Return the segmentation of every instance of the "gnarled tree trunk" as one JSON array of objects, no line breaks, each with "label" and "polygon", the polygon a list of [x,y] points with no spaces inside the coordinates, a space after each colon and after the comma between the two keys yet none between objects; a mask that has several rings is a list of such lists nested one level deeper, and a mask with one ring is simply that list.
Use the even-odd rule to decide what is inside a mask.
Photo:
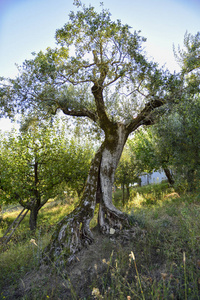
[{"label": "gnarled tree trunk", "polygon": [[114,206],[112,202],[112,188],[114,181],[115,172],[125,144],[129,134],[137,129],[140,125],[151,125],[153,121],[150,113],[156,108],[164,104],[160,99],[148,102],[136,118],[132,118],[129,122],[121,123],[110,120],[106,112],[103,96],[103,83],[107,74],[107,69],[104,65],[100,70],[99,79],[95,82],[92,88],[92,93],[94,97],[97,111],[95,113],[85,110],[77,112],[64,107],[62,109],[65,114],[71,115],[88,117],[99,124],[105,135],[105,140],[98,152],[96,154],[91,166],[82,198],[76,209],[67,216],[59,223],[50,243],[45,251],[46,257],[56,260],[60,263],[69,262],[75,257],[75,253],[85,245],[93,241],[93,237],[90,228],[90,222],[93,217],[97,200],[99,203],[99,214],[98,218],[100,231],[105,234],[113,233],[114,231],[119,230],[128,225],[128,217]]},{"label": "gnarled tree trunk", "polygon": [[120,230],[123,226],[128,224],[127,216],[115,207],[112,202],[112,188],[114,181],[114,175],[125,143],[128,135],[124,125],[120,124],[114,124],[113,132],[107,135],[104,142],[96,154],[92,162],[88,176],[85,189],[81,201],[77,207],[57,225],[57,228],[52,237],[52,240],[45,251],[46,255],[45,256],[62,264],[66,262],[70,262],[75,258],[75,253],[81,249],[85,245],[92,243],[93,237],[90,227],[90,222],[93,217],[96,204],[99,201],[99,214],[98,218],[100,231],[105,234],[110,233],[111,229],[115,231]]},{"label": "gnarled tree trunk", "polygon": [[56,230],[53,235],[51,241],[45,250],[44,258],[49,258],[56,261],[60,264],[67,262],[71,262],[74,258],[74,254],[78,251],[85,245],[92,243],[93,239],[92,233],[90,229],[90,222],[94,215],[94,211],[96,204],[97,192],[99,179],[99,168],[101,161],[104,143],[97,152],[92,162],[83,194],[82,198],[78,206],[74,210],[62,220],[58,224]]},{"label": "gnarled tree trunk", "polygon": [[124,125],[118,124],[116,129],[113,131],[115,135],[110,135],[106,136],[105,143],[105,147],[102,154],[102,159],[100,169],[100,179],[102,195],[100,203],[99,214],[99,224],[101,232],[106,233],[110,232],[111,228],[115,230],[120,230],[123,226],[123,225],[127,224],[127,219],[126,215],[119,210],[113,205],[112,200],[112,187],[114,182],[114,178],[115,172],[123,150],[128,134]]}]

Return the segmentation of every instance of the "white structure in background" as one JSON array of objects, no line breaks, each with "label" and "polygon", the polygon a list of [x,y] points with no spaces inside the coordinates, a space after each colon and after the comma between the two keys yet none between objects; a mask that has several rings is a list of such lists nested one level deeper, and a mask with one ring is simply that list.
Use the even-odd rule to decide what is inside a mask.
[{"label": "white structure in background", "polygon": [[147,174],[148,173],[144,173],[140,176],[139,177],[141,180],[141,186],[142,186],[155,183],[159,183],[163,181],[163,180],[167,180],[167,178],[164,171],[162,170],[158,171],[152,171],[154,172]]}]

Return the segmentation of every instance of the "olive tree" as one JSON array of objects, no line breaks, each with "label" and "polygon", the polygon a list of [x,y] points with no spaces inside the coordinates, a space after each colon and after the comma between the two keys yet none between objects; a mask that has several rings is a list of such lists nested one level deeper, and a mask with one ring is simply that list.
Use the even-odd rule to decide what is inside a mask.
[{"label": "olive tree", "polygon": [[37,219],[39,211],[47,202],[50,198],[54,198],[59,192],[61,188],[62,192],[67,187],[80,193],[82,187],[86,179],[91,159],[91,150],[83,145],[78,145],[76,142],[67,140],[65,133],[57,125],[53,128],[49,127],[49,124],[43,124],[39,126],[35,123],[25,132],[18,133],[14,131],[1,136],[0,155],[0,202],[9,203],[18,203],[26,209],[30,210],[30,216],[29,220],[30,230],[35,230],[37,225]]},{"label": "olive tree", "polygon": [[[131,165],[135,167],[135,172],[141,174],[144,172],[150,173],[154,171],[154,170],[158,170],[163,169],[170,185],[174,185],[174,180],[173,175],[170,168],[171,166],[171,160],[172,152],[169,144],[165,138],[165,134],[169,135],[167,131],[170,127],[164,120],[168,119],[162,116],[159,121],[156,125],[138,130],[134,135],[134,137],[128,140],[128,143],[130,155],[130,161]],[[166,129],[161,138],[161,129],[158,124],[162,125],[162,129]]]},{"label": "olive tree", "polygon": [[126,188],[126,195],[128,199],[130,195],[130,184],[133,184],[139,180],[138,175],[140,174],[138,174],[136,166],[131,161],[131,155],[130,150],[129,148],[125,148],[123,151],[122,155],[115,173],[115,185],[119,185],[120,184],[122,188],[122,201],[123,207],[125,204],[125,186]]},{"label": "olive tree", "polygon": [[78,206],[58,224],[48,248],[49,255],[52,259],[67,256],[69,261],[74,257],[74,253],[84,245],[93,242],[93,237],[90,227],[90,222],[93,217],[96,203],[99,203],[99,228],[102,233],[110,233],[111,229],[119,230],[128,225],[128,217],[112,204],[112,188],[115,172],[123,149],[129,135],[141,126],[150,125],[155,122],[158,109],[177,97],[177,86],[179,82],[176,76],[159,69],[155,63],[148,61],[143,53],[142,45],[145,40],[138,32],[134,31],[127,25],[123,25],[120,20],[112,21],[110,12],[103,8],[98,14],[92,6],[87,7],[76,0],[78,11],[70,13],[68,22],[60,29],[56,31],[57,48],[53,49],[48,48],[45,53],[41,52],[34,54],[33,60],[26,60],[19,70],[20,76],[14,80],[10,80],[10,85],[2,84],[1,95],[2,101],[8,100],[6,107],[19,109],[31,113],[37,109],[37,113],[42,115],[55,114],[59,110],[68,116],[90,120],[104,134],[104,139],[91,164],[84,191]]},{"label": "olive tree", "polygon": [[199,174],[199,112],[200,72],[200,32],[195,35],[186,33],[184,39],[184,46],[182,50],[179,45],[177,53],[175,50],[175,55],[181,67],[181,76],[184,83],[182,89],[184,91],[179,99],[169,106],[166,112],[155,125],[148,128],[142,128],[134,134],[134,137],[128,141],[131,155],[131,162],[139,172],[152,172],[153,170],[163,168],[170,184],[179,183],[185,181],[184,187],[193,190],[197,185]]},{"label": "olive tree", "polygon": [[177,186],[182,187],[181,189],[191,191],[195,190],[199,186],[200,167],[199,169],[200,161],[199,150],[200,144],[199,142],[200,138],[199,134],[200,130],[199,122],[200,108],[200,96],[196,95],[182,101],[174,110],[174,111],[162,118],[158,124],[151,128],[151,133],[154,138],[153,139],[156,144],[155,152],[157,160],[161,163],[163,162],[165,167],[168,165],[173,173],[173,180]]},{"label": "olive tree", "polygon": [[169,166],[173,170],[175,183],[180,184],[187,190],[192,191],[197,188],[200,174],[199,163],[200,163],[199,150],[199,135],[200,93],[200,31],[193,35],[186,32],[184,39],[184,45],[183,49],[179,48],[175,55],[181,67],[181,75],[184,83],[183,88],[184,92],[180,101],[174,103],[173,110],[168,110],[168,111],[155,126],[150,128],[150,131],[156,145],[156,152],[160,162]]}]

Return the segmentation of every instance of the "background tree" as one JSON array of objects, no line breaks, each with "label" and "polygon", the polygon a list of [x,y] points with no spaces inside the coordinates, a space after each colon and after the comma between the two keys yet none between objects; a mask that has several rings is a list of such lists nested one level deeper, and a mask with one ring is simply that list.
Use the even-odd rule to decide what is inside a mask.
[{"label": "background tree", "polygon": [[[127,146],[126,148],[124,148],[120,161],[116,170],[115,177],[115,185],[121,185],[123,194],[122,198],[122,202],[124,206],[125,204],[125,197],[129,198],[130,194],[130,184],[132,184],[136,182],[138,182],[138,175],[137,168],[135,168],[135,165],[131,163],[131,157],[130,150]],[[125,194],[125,187],[126,189],[126,197]]]},{"label": "background tree", "polygon": [[77,1],[77,6],[81,8],[76,13],[70,12],[69,22],[56,32],[56,39],[58,46],[55,50],[48,48],[46,53],[40,52],[31,60],[26,60],[19,70],[20,75],[16,80],[11,80],[8,86],[2,85],[1,93],[8,103],[13,103],[13,108],[21,109],[32,114],[37,108],[37,113],[44,117],[47,114],[54,114],[59,110],[69,116],[87,118],[102,130],[104,137],[104,141],[93,159],[83,195],[77,208],[69,215],[64,218],[59,224],[48,249],[52,258],[62,257],[66,254],[70,260],[74,257],[74,253],[84,245],[93,242],[93,237],[89,225],[94,213],[96,202],[100,202],[99,209],[99,227],[102,233],[109,233],[111,228],[119,230],[128,224],[127,216],[115,207],[112,202],[112,187],[114,180],[114,176],[123,148],[130,133],[134,131],[141,125],[150,125],[155,121],[157,109],[170,101],[176,100],[178,87],[181,83],[177,77],[158,69],[155,63],[148,62],[142,52],[142,43],[146,40],[137,32],[131,32],[130,27],[122,24],[120,20],[112,21],[110,13],[103,8],[98,14],[92,6],[86,7]]},{"label": "background tree", "polygon": [[158,158],[164,158],[163,161],[169,165],[175,176],[176,183],[191,191],[198,187],[198,181],[200,173],[199,164],[199,138],[200,96],[200,34],[199,32],[195,35],[193,35],[186,33],[184,39],[184,48],[182,49],[179,47],[177,52],[175,52],[176,57],[181,67],[181,75],[184,80],[183,93],[180,101],[174,103],[173,110],[169,110],[156,126],[150,129],[154,138],[157,149]]},{"label": "background tree", "polygon": [[65,190],[66,186],[80,194],[83,188],[87,175],[91,158],[91,150],[83,145],[79,145],[74,141],[68,141],[66,137],[66,130],[64,131],[57,126],[53,129],[47,124],[42,124],[38,125],[35,121],[26,132],[22,132],[18,135],[15,131],[1,137],[0,156],[1,163],[0,168],[0,177],[1,187],[0,200],[6,203],[10,203],[17,202],[30,211],[30,217],[29,222],[31,230],[35,230],[37,222],[38,211],[45,205],[50,198],[54,198],[59,193],[60,189]]},{"label": "background tree", "polygon": [[199,125],[200,109],[200,97],[197,96],[190,99],[187,99],[177,106],[173,113],[171,113],[163,118],[161,122],[153,128],[151,128],[152,134],[154,135],[157,147],[157,152],[160,158],[164,158],[165,156],[168,165],[173,172],[175,181],[179,186],[182,185],[187,189],[191,191],[198,187],[198,181],[200,173],[199,142],[200,137],[199,135],[200,129]]},{"label": "background tree", "polygon": [[[172,155],[171,151],[170,146],[166,141],[163,141],[159,133],[155,129],[158,125],[151,126],[153,127],[142,128],[135,133],[133,138],[128,140],[128,144],[129,148],[131,165],[135,166],[135,170],[138,174],[147,173],[151,173],[158,170],[163,169],[170,184],[174,184],[174,179],[170,167],[170,156]],[[162,127],[166,129],[165,125]],[[162,124],[162,121],[159,122]]]},{"label": "background tree", "polygon": [[199,78],[200,58],[200,32],[198,32],[194,35],[190,34],[191,33],[186,32],[184,38],[184,47],[180,48],[182,47],[179,46],[177,51],[174,46],[174,50],[174,54],[177,61],[180,65],[183,74],[185,75],[190,74],[195,70],[196,78],[196,87],[198,86],[199,82]]},{"label": "background tree", "polygon": [[[130,148],[132,166],[134,163],[136,168],[138,173],[145,172],[149,173],[160,168],[164,170],[170,184],[174,184],[174,180],[179,184],[184,182],[185,188],[192,190],[196,187],[199,171],[199,158],[198,154],[199,144],[199,138],[198,134],[199,130],[199,101],[200,75],[199,71],[200,45],[200,33],[193,35],[186,33],[184,39],[184,49],[179,48],[175,55],[181,67],[181,76],[184,82],[183,88],[184,92],[179,100],[174,102],[167,110],[167,113],[159,119],[158,123],[152,127],[139,129],[134,135],[134,138],[129,140],[128,144]],[[174,176],[172,175],[173,170]]]},{"label": "background tree", "polygon": [[151,133],[150,128],[140,128],[140,130],[138,130],[134,133],[134,137],[128,140],[128,143],[129,151],[131,158],[131,164],[135,166],[135,169],[137,169],[137,173],[141,174],[141,173],[145,172],[150,173],[155,169],[160,168],[157,163],[156,159],[156,155],[155,153],[153,137]]}]

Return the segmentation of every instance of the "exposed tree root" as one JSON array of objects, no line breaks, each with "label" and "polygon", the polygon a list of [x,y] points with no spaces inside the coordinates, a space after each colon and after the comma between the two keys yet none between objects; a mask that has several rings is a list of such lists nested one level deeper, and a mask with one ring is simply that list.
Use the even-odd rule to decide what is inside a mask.
[{"label": "exposed tree root", "polygon": [[113,234],[116,232],[118,232],[123,228],[129,227],[128,216],[120,211],[118,210],[113,206],[112,209],[105,206],[106,205],[100,204],[99,211],[98,220],[100,232],[101,232],[104,234]]},{"label": "exposed tree root", "polygon": [[96,204],[97,190],[99,171],[103,148],[103,144],[96,154],[91,165],[85,189],[81,200],[77,208],[73,211],[60,222],[57,226],[57,228],[52,237],[52,240],[46,249],[45,248],[44,257],[60,263],[58,264],[70,263],[75,257],[75,253],[79,251],[83,247],[93,242],[93,236],[89,224],[94,215],[94,211]]}]

